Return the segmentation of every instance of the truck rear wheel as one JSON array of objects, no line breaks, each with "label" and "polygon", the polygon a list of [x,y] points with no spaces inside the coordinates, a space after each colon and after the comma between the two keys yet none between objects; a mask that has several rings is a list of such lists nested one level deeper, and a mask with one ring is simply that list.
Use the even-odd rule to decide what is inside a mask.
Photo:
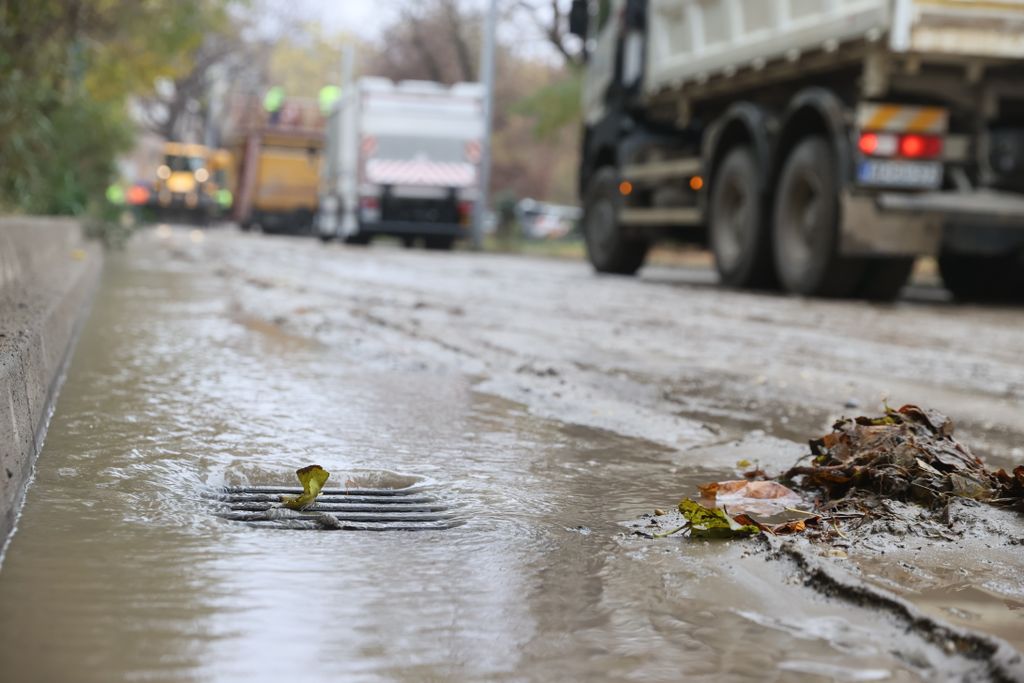
[{"label": "truck rear wheel", "polygon": [[984,302],[1009,302],[1024,301],[1024,254],[1007,254],[992,256],[988,255],[958,254],[946,252],[939,256],[939,268],[944,283],[957,300]]},{"label": "truck rear wheel", "polygon": [[597,272],[632,275],[643,265],[649,246],[648,240],[625,234],[619,222],[619,216],[622,206],[622,197],[618,189],[619,179],[617,171],[611,167],[603,167],[595,173],[587,189],[582,224],[589,259]]},{"label": "truck rear wheel", "polygon": [[453,249],[455,238],[450,236],[428,236],[424,238],[424,247],[428,250],[449,250]]},{"label": "truck rear wheel", "polygon": [[805,138],[797,144],[785,162],[776,191],[773,232],[773,241],[776,269],[780,281],[787,291],[808,296],[844,297],[854,294],[863,277],[864,264],[861,260],[842,257],[839,253],[839,184],[834,151],[826,138],[816,135]]},{"label": "truck rear wheel", "polygon": [[871,259],[866,262],[863,279],[857,290],[856,295],[872,301],[895,301],[910,277],[914,265],[915,259],[911,257],[897,257],[895,258],[885,258]]},{"label": "truck rear wheel", "polygon": [[770,236],[766,227],[760,199],[760,182],[757,166],[752,150],[746,146],[738,146],[729,151],[715,173],[712,184],[710,202],[710,240],[717,270],[723,284],[734,287],[771,287],[774,283],[774,277]]}]

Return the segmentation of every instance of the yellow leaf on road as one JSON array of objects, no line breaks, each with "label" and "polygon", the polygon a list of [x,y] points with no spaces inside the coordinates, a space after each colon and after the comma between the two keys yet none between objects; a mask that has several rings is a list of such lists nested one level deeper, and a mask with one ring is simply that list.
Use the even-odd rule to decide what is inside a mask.
[{"label": "yellow leaf on road", "polygon": [[311,465],[297,470],[296,474],[303,487],[303,493],[295,497],[282,496],[282,506],[295,510],[302,510],[312,505],[330,476],[328,472],[318,465]]}]

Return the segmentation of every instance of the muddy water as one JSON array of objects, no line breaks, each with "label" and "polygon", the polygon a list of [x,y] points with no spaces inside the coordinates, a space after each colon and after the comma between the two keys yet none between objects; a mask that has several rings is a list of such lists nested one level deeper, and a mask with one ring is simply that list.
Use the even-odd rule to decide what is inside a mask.
[{"label": "muddy water", "polygon": [[[518,405],[474,391],[474,377],[418,366],[399,348],[369,364],[365,356],[282,333],[239,316],[218,280],[190,258],[187,243],[173,260],[141,243],[111,263],[58,406],[20,524],[0,572],[0,660],[4,681],[253,681],[288,676],[307,681],[910,680],[928,672],[935,653],[910,641],[893,654],[900,627],[812,595],[736,545],[646,541],[625,535],[622,524],[719,473],[680,468],[664,446],[531,416]],[[401,533],[304,532],[251,528],[211,516],[202,494],[223,484],[287,482],[296,466],[321,463],[339,480],[385,469],[423,476],[465,506],[468,524],[445,532]]]}]

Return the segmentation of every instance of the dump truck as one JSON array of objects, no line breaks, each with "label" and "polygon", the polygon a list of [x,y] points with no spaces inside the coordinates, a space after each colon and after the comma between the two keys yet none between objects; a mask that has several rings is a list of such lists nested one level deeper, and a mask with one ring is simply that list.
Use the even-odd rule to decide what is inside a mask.
[{"label": "dump truck", "polygon": [[584,234],[591,264],[600,272],[635,274],[653,242],[670,236],[709,245],[722,283],[733,287],[776,288],[803,295],[891,299],[898,295],[918,256],[934,256],[948,289],[961,298],[1024,298],[1024,0],[574,0],[570,13],[570,31],[583,38],[586,60],[583,89],[584,127],[579,175]]},{"label": "dump truck", "polygon": [[236,105],[237,112],[233,114],[231,145],[235,158],[239,159],[237,186],[233,196],[233,218],[244,231],[258,228],[267,233],[313,234],[314,218],[318,204],[318,190],[324,140],[324,119],[313,100],[296,98],[286,100],[280,109],[268,115],[253,97]]},{"label": "dump truck", "polygon": [[366,76],[343,88],[328,121],[326,155],[321,181],[317,227],[322,240],[340,238],[350,243],[365,244],[380,235],[395,236],[410,246],[421,239],[428,249],[449,249],[468,232],[478,194],[479,163],[484,132],[483,89],[476,83],[460,83],[450,86],[424,81],[395,81]]}]

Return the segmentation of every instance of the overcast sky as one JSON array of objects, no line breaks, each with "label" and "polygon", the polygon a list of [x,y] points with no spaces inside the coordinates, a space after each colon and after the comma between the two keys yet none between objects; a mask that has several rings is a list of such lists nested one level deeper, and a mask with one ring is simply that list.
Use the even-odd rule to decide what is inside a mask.
[{"label": "overcast sky", "polygon": [[395,13],[396,0],[278,0],[279,4],[285,6],[308,19],[318,20],[330,31],[340,30],[349,31],[365,39],[372,39],[377,37],[381,28]]},{"label": "overcast sky", "polygon": [[[373,41],[379,38],[382,28],[395,19],[403,5],[414,5],[423,0],[263,0],[271,26],[280,26],[280,20],[320,21],[327,33],[350,32],[365,40]],[[546,40],[523,15],[517,15],[517,24],[499,23],[498,30],[499,40],[523,53],[544,59],[550,59],[561,62]],[[474,0],[478,8],[483,6],[483,0]],[[465,6],[473,6],[474,2],[466,0]]]}]

